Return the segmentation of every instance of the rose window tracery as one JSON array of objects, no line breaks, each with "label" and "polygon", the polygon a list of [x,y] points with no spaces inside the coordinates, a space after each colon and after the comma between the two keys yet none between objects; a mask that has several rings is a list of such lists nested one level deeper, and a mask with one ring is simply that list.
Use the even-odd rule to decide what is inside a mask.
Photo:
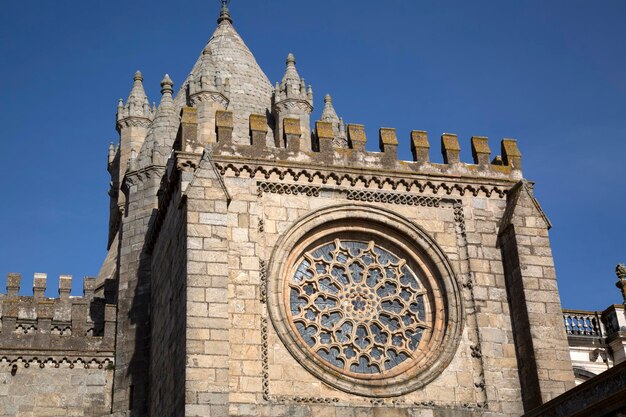
[{"label": "rose window tracery", "polygon": [[288,303],[289,319],[300,337],[309,350],[325,362],[343,373],[361,375],[383,375],[407,364],[419,354],[419,346],[424,334],[432,329],[433,321],[428,300],[428,291],[405,258],[373,240],[337,239],[313,247],[301,255],[294,265],[288,281]]},{"label": "rose window tracery", "polygon": [[[447,255],[426,232],[406,218],[382,208],[352,202],[322,208],[302,217],[278,237],[270,258],[265,289],[268,311],[276,339],[269,339],[276,355],[285,347],[295,361],[291,366],[301,366],[328,386],[356,395],[381,398],[401,395],[423,387],[435,379],[450,363],[460,343],[463,325],[462,302],[457,280]],[[281,366],[285,366],[287,358],[280,358]]]}]

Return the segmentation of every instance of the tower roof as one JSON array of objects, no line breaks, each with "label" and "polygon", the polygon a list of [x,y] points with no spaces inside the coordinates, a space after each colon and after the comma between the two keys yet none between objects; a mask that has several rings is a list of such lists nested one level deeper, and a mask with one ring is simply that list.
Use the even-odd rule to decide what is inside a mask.
[{"label": "tower roof", "polygon": [[143,76],[140,71],[136,71],[134,78],[134,83],[126,103],[134,102],[136,105],[140,106],[145,104],[149,104],[148,99],[143,86]]},{"label": "tower roof", "polygon": [[[239,137],[248,137],[248,120],[250,113],[265,114],[271,107],[272,86],[251,52],[233,26],[227,10],[222,9],[218,26],[206,45],[187,79],[183,84],[184,88],[191,80],[195,82],[201,81],[205,87],[207,83],[214,85],[213,91],[223,91],[221,87],[225,84],[230,85],[231,89],[225,94],[228,100],[227,109],[234,112],[235,116],[234,130],[233,134],[235,139]],[[175,100],[178,109],[186,103],[186,91],[183,87],[178,93]]]},{"label": "tower roof", "polygon": [[324,106],[321,118],[322,121],[330,122],[334,124],[338,124],[340,120],[333,106],[332,97],[327,93],[324,100]]},{"label": "tower roof", "polygon": [[180,119],[175,109],[172,97],[173,89],[173,82],[167,73],[161,82],[161,91],[162,97],[145,141],[138,157],[138,167],[145,167],[153,164],[160,165],[165,165],[171,148],[175,139]]},{"label": "tower roof", "polygon": [[137,71],[134,76],[133,86],[129,94],[129,95],[125,105],[122,99],[120,99],[118,105],[117,120],[119,121],[126,118],[136,117],[141,118],[152,119],[153,113],[143,86],[143,77],[141,72]]}]

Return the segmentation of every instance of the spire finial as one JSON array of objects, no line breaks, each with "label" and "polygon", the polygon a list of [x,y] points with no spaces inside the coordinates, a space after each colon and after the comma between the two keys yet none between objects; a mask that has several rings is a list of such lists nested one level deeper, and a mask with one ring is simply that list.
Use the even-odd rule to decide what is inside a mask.
[{"label": "spire finial", "polygon": [[224,21],[226,21],[232,24],[232,18],[230,17],[230,13],[228,8],[228,4],[231,0],[221,0],[221,8],[220,15],[217,21],[218,24],[220,24]]},{"label": "spire finial", "polygon": [[173,82],[168,74],[165,74],[164,78],[163,79],[160,84],[162,88],[161,93],[163,94],[167,93],[171,95],[173,92]]}]

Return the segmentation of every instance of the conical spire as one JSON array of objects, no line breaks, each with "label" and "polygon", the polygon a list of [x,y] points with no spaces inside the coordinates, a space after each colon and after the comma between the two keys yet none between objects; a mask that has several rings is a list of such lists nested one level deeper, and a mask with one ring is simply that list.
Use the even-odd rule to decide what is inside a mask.
[{"label": "conical spire", "polygon": [[153,113],[150,107],[149,101],[143,86],[143,77],[141,72],[137,71],[134,76],[134,82],[125,105],[124,104],[121,98],[118,104],[117,119],[119,121],[128,118],[132,118],[134,117],[139,118],[152,119]]},{"label": "conical spire", "polygon": [[[211,51],[207,46],[203,51],[199,63],[199,67],[190,74],[187,81],[188,95],[188,102],[193,105],[197,101],[202,101],[206,96],[194,97],[202,94],[207,93],[222,102],[225,108],[228,105],[230,92],[230,79],[224,75],[214,61]],[[221,95],[221,98],[217,98]]]},{"label": "conical spire", "polygon": [[225,21],[231,24],[233,23],[228,7],[229,0],[221,0],[222,5],[221,8],[220,15],[217,21],[218,25]]},{"label": "conical spire", "polygon": [[326,122],[330,122],[334,125],[339,123],[339,118],[333,106],[332,101],[332,97],[327,93],[324,100],[324,107],[322,113],[321,120]]},{"label": "conical spire", "polygon": [[289,53],[286,60],[286,68],[281,83],[277,83],[274,91],[273,100],[273,113],[276,123],[276,128],[274,132],[275,138],[275,142],[278,144],[282,143],[286,146],[283,122],[286,118],[293,119],[299,119],[302,131],[301,136],[301,149],[307,149],[312,150],[312,145],[310,139],[310,116],[313,110],[313,91],[311,86],[307,87],[305,80],[301,78],[296,68],[296,60],[293,54]]},{"label": "conical spire", "polygon": [[179,122],[179,117],[176,112],[173,97],[173,82],[168,74],[166,74],[160,84],[162,97],[156,112],[151,126],[149,132],[138,157],[138,167],[145,167],[151,165],[165,165],[177,133]]},{"label": "conical spire", "polygon": [[286,62],[286,70],[281,83],[285,86],[287,85],[300,87],[301,81],[300,77],[296,68],[296,62],[295,57],[293,53],[289,53]]},{"label": "conical spire", "polygon": [[335,138],[334,142],[336,147],[344,148],[348,148],[347,134],[346,136],[345,126],[342,119],[338,116],[334,108],[332,101],[332,97],[327,93],[324,100],[324,107],[321,118],[322,121],[331,123]]},{"label": "conical spire", "polygon": [[286,62],[286,69],[281,83],[276,85],[275,94],[275,103],[289,99],[294,99],[309,102],[312,108],[313,95],[312,86],[307,87],[304,79],[300,77],[296,67],[296,61],[293,54],[289,52]]},{"label": "conical spire", "polygon": [[143,77],[141,72],[137,71],[134,76],[134,81],[133,86],[129,95],[126,105],[133,109],[137,115],[142,114],[149,110],[149,101],[145,92],[143,85]]},{"label": "conical spire", "polygon": [[203,49],[190,74],[183,84],[183,88],[176,94],[175,103],[178,111],[185,105],[197,108],[200,114],[206,111],[207,117],[200,117],[198,129],[201,138],[208,139],[205,135],[214,136],[215,129],[214,118],[207,115],[215,115],[215,108],[235,111],[233,138],[234,142],[249,143],[249,114],[265,114],[272,109],[272,86],[243,40],[229,21],[223,20],[219,24]]}]

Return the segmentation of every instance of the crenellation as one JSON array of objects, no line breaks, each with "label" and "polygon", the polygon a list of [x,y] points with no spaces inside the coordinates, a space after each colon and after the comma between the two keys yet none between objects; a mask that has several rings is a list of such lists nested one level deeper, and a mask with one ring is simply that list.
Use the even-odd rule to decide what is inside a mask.
[{"label": "crenellation", "polygon": [[364,125],[360,124],[348,124],[347,127],[348,140],[349,146],[353,149],[358,152],[364,152],[367,139],[365,131]]},{"label": "crenellation", "polygon": [[300,139],[302,135],[302,132],[300,124],[300,120],[295,118],[283,118],[283,127],[285,146],[288,151],[294,152],[298,152],[300,149]]},{"label": "crenellation", "polygon": [[269,129],[268,125],[267,116],[258,114],[251,114],[249,120],[250,124],[251,140],[250,144],[255,147],[259,149],[265,148],[266,144],[266,139]]},{"label": "crenellation", "polygon": [[[217,122],[218,147],[210,147],[213,160],[225,162],[244,159],[248,161],[281,161],[294,164],[327,167],[339,172],[344,169],[355,169],[381,170],[402,175],[409,173],[480,180],[482,182],[494,179],[505,181],[507,189],[521,179],[521,155],[514,140],[503,139],[503,151],[507,156],[506,160],[497,156],[490,164],[491,153],[488,138],[480,136],[472,136],[470,141],[472,152],[472,164],[460,161],[460,147],[457,135],[445,133],[441,136],[443,163],[431,163],[429,156],[430,146],[426,132],[417,130],[411,131],[410,142],[412,161],[398,160],[398,140],[395,128],[379,128],[379,142],[380,152],[371,152],[366,150],[367,139],[364,126],[360,124],[350,124],[346,126],[347,147],[339,146],[342,133],[335,129],[330,121],[317,121],[308,145],[303,147],[305,132],[302,128],[302,119],[285,117],[281,119],[283,137],[279,145],[272,144],[265,139],[269,129],[266,116],[255,114],[250,115],[248,119],[249,130],[247,139],[233,137],[231,124],[238,116],[235,112],[219,111],[216,120],[222,118],[223,122]],[[446,186],[447,190],[454,189]]]},{"label": "crenellation", "polygon": [[47,274],[43,273],[34,273],[33,289],[33,293],[35,300],[41,300],[44,296],[46,288],[47,280]]},{"label": "crenellation", "polygon": [[481,167],[487,167],[489,164],[491,152],[488,141],[488,137],[476,136],[472,136],[471,138],[472,156],[475,164]]},{"label": "crenellation", "polygon": [[10,297],[14,297],[18,296],[21,284],[21,274],[17,273],[8,273],[7,276],[7,285],[6,283],[7,295]]},{"label": "crenellation", "polygon": [[83,290],[83,294],[84,298],[89,300],[93,299],[94,295],[94,290],[95,292],[97,278],[93,277],[85,277],[84,279]]},{"label": "crenellation", "polygon": [[381,128],[379,131],[379,149],[382,154],[381,156],[382,162],[384,166],[390,168],[394,168],[398,157],[397,151],[398,147],[398,141],[395,128]]},{"label": "crenellation", "polygon": [[[115,306],[105,304],[104,299],[94,297],[96,278],[86,277],[83,285],[84,297],[70,297],[72,277],[68,275],[61,275],[59,282],[59,298],[47,298],[44,293],[46,288],[47,273],[36,273],[34,277],[33,296],[18,296],[19,288],[20,274],[8,274],[8,293],[0,296],[0,352],[13,349],[19,346],[24,350],[35,349],[39,351],[54,350],[90,351],[94,349],[104,351],[113,349],[115,322]],[[62,339],[49,339],[58,336]]]},{"label": "crenellation", "polygon": [[61,300],[65,300],[69,299],[71,290],[72,288],[72,276],[70,275],[61,275],[59,278],[59,287],[58,291],[59,293],[59,297]]},{"label": "crenellation", "polygon": [[233,117],[233,113],[229,111],[216,111],[215,121],[217,136],[218,143],[221,143],[223,145],[227,145],[232,143],[232,135],[234,126]]},{"label": "crenellation", "polygon": [[522,170],[521,159],[522,155],[518,148],[516,139],[503,139],[501,143],[501,154],[502,162],[505,166],[509,166],[514,170]]},{"label": "crenellation", "polygon": [[413,161],[421,165],[430,162],[429,152],[430,146],[427,135],[426,131],[415,130],[411,132],[411,150],[413,157]]},{"label": "crenellation", "polygon": [[457,135],[456,134],[444,133],[441,137],[441,149],[443,157],[444,164],[456,164],[460,162],[460,148]]},{"label": "crenellation", "polygon": [[328,154],[333,152],[333,146],[335,135],[332,124],[331,122],[321,121],[317,121],[316,124],[316,129],[315,129],[319,147],[319,152],[322,154]]},{"label": "crenellation", "polygon": [[186,106],[181,109],[181,123],[173,148],[177,151],[189,153],[196,153],[201,152],[205,145],[198,140],[198,112],[196,108]]}]

